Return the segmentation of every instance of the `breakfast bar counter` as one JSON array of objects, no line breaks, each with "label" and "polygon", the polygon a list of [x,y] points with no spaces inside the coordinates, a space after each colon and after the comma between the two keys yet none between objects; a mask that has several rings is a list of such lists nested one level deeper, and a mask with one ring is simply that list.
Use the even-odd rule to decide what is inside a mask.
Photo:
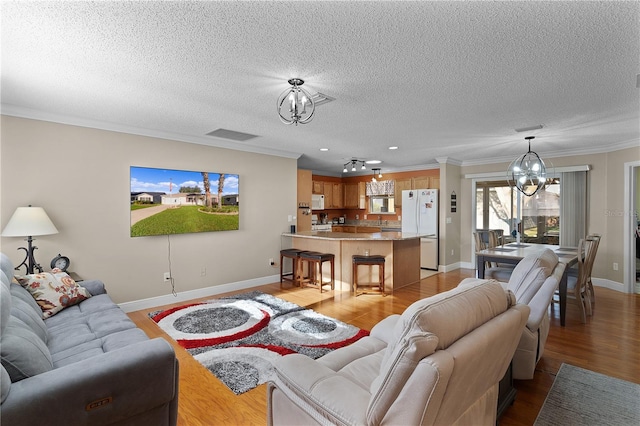
[{"label": "breakfast bar counter", "polygon": [[[335,285],[337,290],[351,290],[353,281],[352,272],[352,255],[381,255],[385,257],[385,293],[390,294],[396,289],[418,282],[420,278],[420,240],[421,234],[396,232],[352,233],[317,231],[304,231],[296,233],[283,233],[283,248],[292,248],[335,254]],[[376,282],[378,277],[377,266],[358,267],[358,284]],[[329,276],[329,265],[325,264],[323,271],[325,277]]]}]

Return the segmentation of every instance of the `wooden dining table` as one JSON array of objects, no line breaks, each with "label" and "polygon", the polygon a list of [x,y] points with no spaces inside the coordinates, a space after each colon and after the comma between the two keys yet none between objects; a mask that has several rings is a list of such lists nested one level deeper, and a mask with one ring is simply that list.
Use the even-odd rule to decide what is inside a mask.
[{"label": "wooden dining table", "polygon": [[561,326],[565,326],[565,321],[567,290],[567,279],[569,268],[578,262],[578,247],[561,247],[556,245],[552,245],[531,243],[510,243],[502,246],[480,250],[476,254],[478,278],[485,278],[485,262],[492,262],[512,264],[516,264],[527,255],[539,252],[547,248],[552,250],[559,257],[559,261],[566,265],[565,269],[559,284],[560,310],[560,320]]}]

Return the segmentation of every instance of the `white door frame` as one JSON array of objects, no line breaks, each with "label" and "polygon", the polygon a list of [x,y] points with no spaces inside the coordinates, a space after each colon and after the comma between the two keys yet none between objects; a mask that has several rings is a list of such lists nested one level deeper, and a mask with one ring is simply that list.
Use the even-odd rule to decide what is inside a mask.
[{"label": "white door frame", "polygon": [[625,215],[623,235],[625,260],[624,285],[626,293],[634,293],[635,283],[635,238],[632,238],[635,227],[636,226],[634,213],[635,207],[635,188],[636,184],[634,170],[635,167],[640,167],[640,161],[628,162],[624,164],[624,213]]}]

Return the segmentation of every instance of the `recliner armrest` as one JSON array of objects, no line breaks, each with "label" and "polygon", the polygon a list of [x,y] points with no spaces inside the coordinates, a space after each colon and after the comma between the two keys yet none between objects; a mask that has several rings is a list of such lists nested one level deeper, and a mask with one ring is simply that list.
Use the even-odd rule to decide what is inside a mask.
[{"label": "recliner armrest", "polygon": [[530,330],[533,332],[537,331],[550,304],[564,272],[566,264],[558,262],[551,275],[547,278],[538,291],[532,298],[528,304],[531,310],[526,326]]},{"label": "recliner armrest", "polygon": [[99,280],[86,280],[84,281],[80,281],[78,284],[87,289],[92,296],[103,294],[107,293],[105,286],[103,282]]},{"label": "recliner armrest", "polygon": [[388,344],[393,338],[393,334],[395,326],[401,316],[397,314],[393,314],[385,318],[373,327],[370,332],[370,336],[378,339]]},{"label": "recliner armrest", "polygon": [[[170,403],[177,397],[178,363],[171,345],[161,337],[134,344],[37,375],[11,384],[10,392],[1,406],[1,424],[38,425],[45,423],[52,425],[85,424],[111,424]],[[28,409],[37,406],[38,410]]]},{"label": "recliner armrest", "polygon": [[274,361],[277,377],[272,383],[293,401],[302,400],[309,404],[313,405],[316,410],[331,418],[340,419],[335,423],[352,424],[366,424],[366,413],[371,395],[368,390],[364,389],[354,382],[306,356],[299,354],[291,354]]}]

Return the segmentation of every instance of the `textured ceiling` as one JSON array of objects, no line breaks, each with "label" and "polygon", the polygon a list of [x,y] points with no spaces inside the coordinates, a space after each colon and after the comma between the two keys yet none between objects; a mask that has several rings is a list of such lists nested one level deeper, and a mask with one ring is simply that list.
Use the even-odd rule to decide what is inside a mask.
[{"label": "textured ceiling", "polygon": [[[532,148],[544,157],[603,151],[640,145],[639,92],[636,83],[640,67],[640,2],[565,2],[367,2],[190,2],[1,2],[2,113],[297,158],[299,167],[339,176],[343,163],[352,158],[382,160],[382,172],[418,169],[437,164],[436,158],[468,164],[507,161],[527,150],[524,135],[536,135]],[[312,123],[288,127],[278,120],[275,101],[292,76],[305,79],[305,88],[337,99],[318,108]],[[260,136],[246,141],[233,141],[206,135],[219,128]],[[514,129],[543,123],[544,129],[518,134]]]}]

